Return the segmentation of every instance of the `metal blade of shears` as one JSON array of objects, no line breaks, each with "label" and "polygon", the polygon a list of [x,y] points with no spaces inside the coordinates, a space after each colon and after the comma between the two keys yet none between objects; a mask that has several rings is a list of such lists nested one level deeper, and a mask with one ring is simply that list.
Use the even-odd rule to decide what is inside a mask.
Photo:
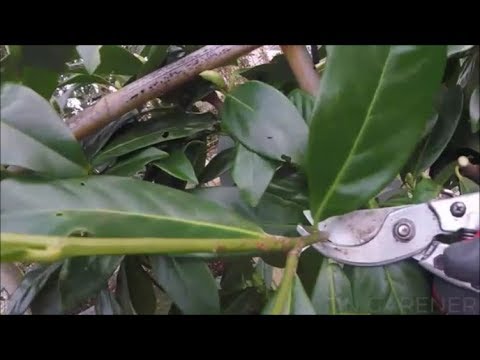
[{"label": "metal blade of shears", "polygon": [[[425,203],[420,205],[355,211],[341,216],[332,217],[318,224],[317,229],[328,234],[329,241],[319,242],[311,245],[325,256],[342,263],[358,266],[375,266],[387,264],[411,257],[423,251],[432,241],[435,235],[441,232],[439,222],[435,215]],[[300,224],[297,228],[299,233],[305,235],[306,231]],[[416,226],[418,218],[422,220],[420,226]]]}]

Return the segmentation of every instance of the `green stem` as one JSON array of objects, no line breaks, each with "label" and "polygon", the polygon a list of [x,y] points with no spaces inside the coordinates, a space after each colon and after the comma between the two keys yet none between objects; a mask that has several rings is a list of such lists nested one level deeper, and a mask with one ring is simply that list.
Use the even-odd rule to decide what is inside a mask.
[{"label": "green stem", "polygon": [[288,314],[288,310],[290,306],[291,298],[291,292],[293,284],[293,280],[295,276],[299,258],[301,251],[303,247],[300,243],[291,250],[289,252],[286,260],[286,264],[284,272],[280,286],[277,292],[276,300],[273,305],[271,312],[272,315],[284,314]]},{"label": "green stem", "polygon": [[175,255],[199,253],[216,255],[221,254],[239,254],[252,253],[259,254],[280,251],[286,252],[301,244],[306,246],[325,239],[325,233],[316,232],[306,237],[287,237],[270,235],[260,238],[178,238],[104,238],[82,237],[52,236],[9,233],[1,233],[1,261],[16,261],[49,262],[76,256],[113,255],[148,254],[166,254]]}]

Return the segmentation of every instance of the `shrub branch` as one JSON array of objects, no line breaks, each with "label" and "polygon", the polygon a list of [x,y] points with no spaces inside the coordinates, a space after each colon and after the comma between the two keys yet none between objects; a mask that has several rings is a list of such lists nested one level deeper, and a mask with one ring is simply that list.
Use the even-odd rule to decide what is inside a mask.
[{"label": "shrub branch", "polygon": [[291,298],[291,292],[293,280],[295,276],[298,264],[299,257],[302,249],[305,245],[300,242],[291,249],[288,253],[282,279],[279,287],[277,291],[277,296],[275,301],[271,310],[271,314],[274,315],[288,314],[288,310],[290,306]]},{"label": "shrub branch", "polygon": [[122,115],[167,92],[187,82],[203,71],[216,68],[261,46],[259,45],[208,45],[196,51],[129,84],[118,91],[105,96],[92,106],[69,119],[68,124],[77,139],[81,139],[94,133]]},{"label": "shrub branch", "polygon": [[285,45],[281,47],[282,51],[285,56],[294,75],[301,89],[316,97],[320,84],[320,77],[308,52],[305,46],[297,45]]},{"label": "shrub branch", "polygon": [[233,238],[229,239],[211,238],[150,238],[146,237],[132,238],[103,238],[36,235],[12,233],[2,233],[0,242],[1,246],[1,261],[10,261],[51,262],[66,258],[78,256],[113,255],[154,254],[184,255],[193,254],[219,255],[240,254],[259,254],[271,252],[287,252],[299,246],[303,247],[326,239],[326,233],[316,232],[309,236],[303,237],[288,237],[269,235],[257,238]]}]

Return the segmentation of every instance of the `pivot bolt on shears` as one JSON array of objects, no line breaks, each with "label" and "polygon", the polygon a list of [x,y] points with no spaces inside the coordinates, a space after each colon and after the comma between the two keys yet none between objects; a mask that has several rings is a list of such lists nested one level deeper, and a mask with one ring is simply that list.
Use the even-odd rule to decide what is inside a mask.
[{"label": "pivot bolt on shears", "polygon": [[[479,293],[480,289],[478,284],[460,280],[446,275],[444,271],[444,253],[451,245],[441,240],[452,236],[461,240],[473,239],[478,234],[480,227],[480,201],[479,192],[450,198],[434,200],[427,203],[374,209],[359,210],[343,215],[331,217],[317,224],[317,230],[327,235],[329,240],[315,243],[311,245],[323,255],[339,263],[357,266],[379,266],[393,263],[409,258],[415,259],[425,269],[435,275],[457,286]],[[301,236],[311,235],[305,226],[298,225],[297,230]],[[313,221],[310,211],[303,211],[307,219],[313,226]]]}]

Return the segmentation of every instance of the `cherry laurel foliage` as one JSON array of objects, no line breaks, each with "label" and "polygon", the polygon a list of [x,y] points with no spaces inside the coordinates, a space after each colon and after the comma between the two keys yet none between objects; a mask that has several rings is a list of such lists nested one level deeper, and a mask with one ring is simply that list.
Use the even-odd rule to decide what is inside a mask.
[{"label": "cherry laurel foliage", "polygon": [[[147,107],[131,112],[84,141],[77,141],[61,118],[68,100],[57,101],[73,87],[85,91],[99,85],[118,89],[193,52],[197,47],[181,45],[138,45],[137,54],[120,45],[78,46],[40,48],[28,46],[10,47],[8,56],[2,60],[1,119],[1,212],[2,232],[44,235],[94,237],[100,242],[106,237],[145,237],[184,238],[257,239],[270,235],[297,236],[296,224],[309,225],[303,210],[311,210],[316,221],[366,207],[371,201],[381,207],[422,202],[436,198],[443,187],[459,186],[462,193],[476,190],[469,180],[459,176],[453,163],[460,153],[478,163],[478,85],[478,46],[387,46],[322,46],[327,56],[319,94],[315,99],[299,88],[284,57],[239,72],[247,81],[227,91],[223,81],[207,81],[199,76],[177,90],[150,101]],[[398,314],[435,312],[431,306],[418,307],[416,299],[430,299],[428,274],[410,260],[373,268],[347,267],[325,258],[310,247],[300,255],[297,267],[281,279],[272,279],[273,267],[285,267],[285,253],[235,255],[197,254],[194,249],[178,254],[145,255],[127,251],[121,256],[99,255],[73,257],[39,266],[27,272],[12,299],[7,313],[76,313],[94,304],[97,314]],[[215,91],[225,92],[225,101],[218,115],[200,110],[196,103]],[[21,257],[35,252],[20,245],[6,248],[2,245],[2,261],[23,261]],[[206,162],[212,137],[228,135],[233,144]],[[27,169],[21,175],[8,172],[10,165]],[[396,187],[389,184],[398,177],[411,179]],[[206,187],[206,183],[219,178],[223,184]],[[421,173],[430,167],[431,179]]]}]

